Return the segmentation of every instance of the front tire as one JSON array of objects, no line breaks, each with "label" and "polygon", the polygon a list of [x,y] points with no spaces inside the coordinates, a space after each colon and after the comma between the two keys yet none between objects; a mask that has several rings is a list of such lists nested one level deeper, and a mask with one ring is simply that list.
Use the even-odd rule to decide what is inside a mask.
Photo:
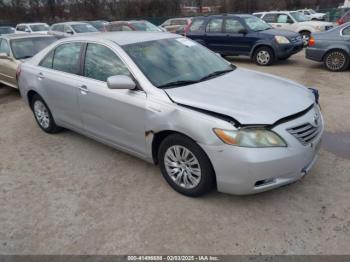
[{"label": "front tire", "polygon": [[334,72],[340,72],[346,70],[349,66],[349,55],[345,52],[341,50],[332,50],[325,55],[324,60],[324,64],[327,69]]},{"label": "front tire", "polygon": [[308,46],[311,36],[311,32],[307,31],[302,31],[299,33],[302,38],[303,42],[304,42],[304,46]]},{"label": "front tire", "polygon": [[269,66],[273,64],[274,60],[274,54],[273,50],[269,47],[265,46],[261,47],[260,47],[255,50],[253,57],[253,59],[257,65],[262,66]]},{"label": "front tire", "polygon": [[198,197],[212,190],[215,185],[215,176],[213,168],[208,157],[205,152],[201,149],[199,145],[189,138],[178,134],[174,134],[165,138],[161,144],[158,153],[159,165],[163,176],[170,186],[176,191],[184,195],[191,197]]},{"label": "front tire", "polygon": [[53,134],[59,132],[63,129],[61,127],[57,126],[54,120],[50,110],[45,102],[40,96],[36,94],[32,99],[31,102],[31,107],[35,118],[37,123],[41,129],[47,133]]}]

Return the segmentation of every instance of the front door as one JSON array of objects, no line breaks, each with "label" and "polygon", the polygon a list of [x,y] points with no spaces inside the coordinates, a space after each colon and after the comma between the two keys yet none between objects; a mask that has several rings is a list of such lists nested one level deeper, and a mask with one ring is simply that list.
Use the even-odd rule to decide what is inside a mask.
[{"label": "front door", "polygon": [[114,51],[108,47],[100,44],[90,43],[87,45],[84,66],[84,80],[80,88],[78,99],[83,123],[86,131],[92,135],[107,142],[142,155],[146,153],[145,138],[145,118],[146,92],[139,90],[112,90],[108,88],[106,82],[108,77],[116,75],[126,75],[132,77],[126,66]]}]

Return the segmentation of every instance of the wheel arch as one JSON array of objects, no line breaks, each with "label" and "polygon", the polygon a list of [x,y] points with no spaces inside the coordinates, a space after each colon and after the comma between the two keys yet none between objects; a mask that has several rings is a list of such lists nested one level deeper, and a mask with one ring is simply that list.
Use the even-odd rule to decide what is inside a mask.
[{"label": "wheel arch", "polygon": [[322,60],[323,62],[325,58],[330,52],[335,51],[341,51],[346,53],[348,57],[349,60],[350,58],[350,49],[349,49],[344,46],[345,47],[341,46],[335,46],[337,47],[333,47],[325,52],[322,58]]},{"label": "wheel arch", "polygon": [[40,96],[37,92],[33,90],[29,90],[27,93],[27,95],[26,95],[29,106],[32,107],[32,100],[35,95],[39,95]]},{"label": "wheel arch", "polygon": [[274,48],[271,44],[265,42],[259,43],[254,46],[251,51],[250,56],[252,59],[257,49],[263,47],[267,47],[271,49],[273,53],[274,57],[276,57],[276,53]]}]

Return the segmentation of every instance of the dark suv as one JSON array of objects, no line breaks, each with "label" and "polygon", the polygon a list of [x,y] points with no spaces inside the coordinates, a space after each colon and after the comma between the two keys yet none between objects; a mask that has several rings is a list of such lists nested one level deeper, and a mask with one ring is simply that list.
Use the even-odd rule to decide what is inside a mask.
[{"label": "dark suv", "polygon": [[292,55],[302,50],[304,44],[300,35],[294,32],[285,30],[274,29],[268,24],[259,18],[251,15],[231,15],[215,15],[211,16],[194,18],[190,26],[185,31],[186,36],[200,43],[215,52],[225,56],[245,55],[250,57],[259,65],[265,66],[270,65],[278,59],[282,60],[286,60]]}]

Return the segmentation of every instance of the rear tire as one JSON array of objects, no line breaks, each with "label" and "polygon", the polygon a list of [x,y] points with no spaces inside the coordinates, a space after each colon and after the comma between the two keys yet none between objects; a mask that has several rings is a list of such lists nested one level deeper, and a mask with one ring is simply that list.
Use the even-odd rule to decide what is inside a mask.
[{"label": "rear tire", "polygon": [[327,69],[334,72],[340,72],[345,70],[349,67],[349,63],[350,61],[349,56],[345,51],[339,50],[332,50],[325,55],[324,60],[324,64]]},{"label": "rear tire", "polygon": [[34,116],[35,119],[40,128],[47,133],[52,134],[60,132],[63,128],[56,125],[50,110],[44,100],[37,94],[36,93],[31,100],[31,106]]},{"label": "rear tire", "polygon": [[164,178],[173,189],[181,194],[191,197],[198,197],[212,190],[215,185],[215,173],[208,157],[198,144],[189,138],[179,134],[174,134],[165,138],[162,142],[159,148],[158,155],[160,169]]},{"label": "rear tire", "polygon": [[264,46],[256,49],[253,56],[253,59],[257,65],[262,66],[269,66],[273,64],[275,58],[273,50],[269,47],[268,46]]}]

